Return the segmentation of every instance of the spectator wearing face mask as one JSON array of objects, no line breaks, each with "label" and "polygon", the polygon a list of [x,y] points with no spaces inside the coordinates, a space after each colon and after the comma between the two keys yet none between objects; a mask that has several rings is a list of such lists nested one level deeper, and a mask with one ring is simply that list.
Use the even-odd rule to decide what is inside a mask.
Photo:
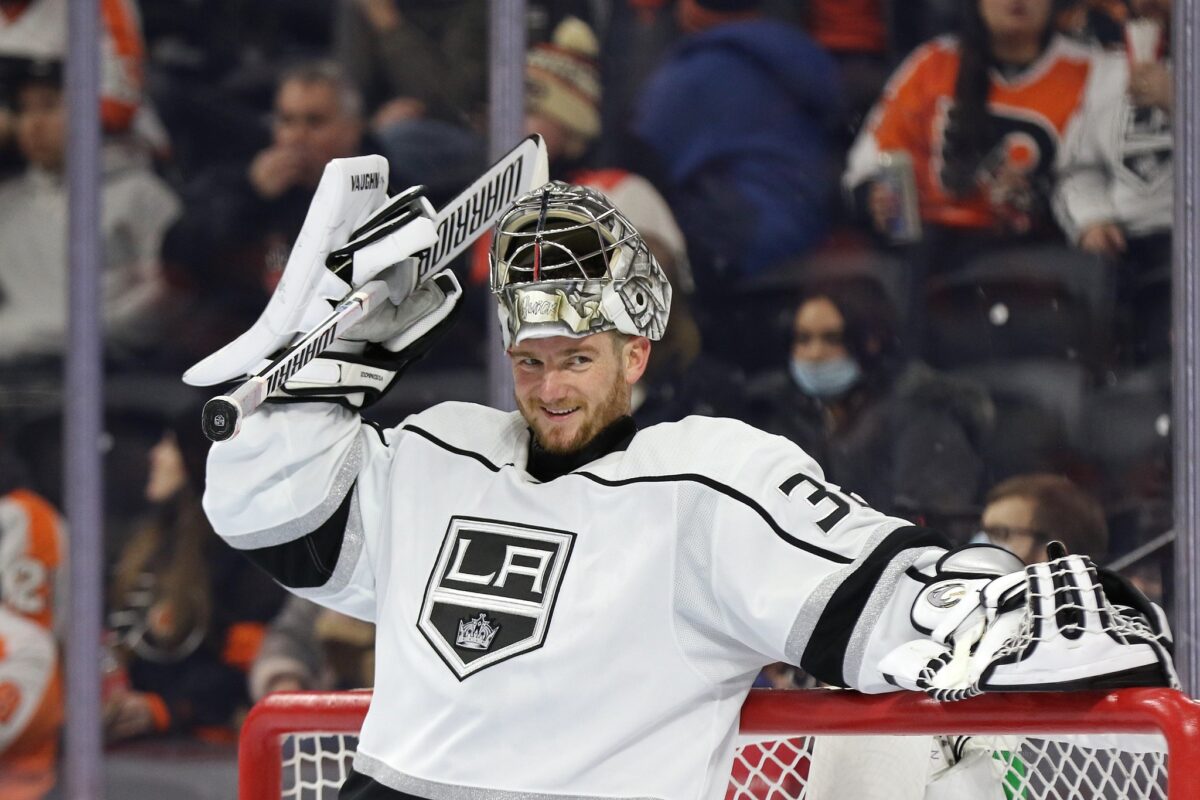
[{"label": "spectator wearing face mask", "polygon": [[792,321],[788,366],[754,380],[749,389],[751,423],[793,440],[826,467],[826,479],[843,486],[853,486],[871,505],[915,517],[960,516],[976,509],[985,469],[979,452],[990,429],[993,408],[985,392],[973,384],[950,378],[904,356],[896,332],[895,314],[883,291],[875,283],[811,286],[799,300]]}]

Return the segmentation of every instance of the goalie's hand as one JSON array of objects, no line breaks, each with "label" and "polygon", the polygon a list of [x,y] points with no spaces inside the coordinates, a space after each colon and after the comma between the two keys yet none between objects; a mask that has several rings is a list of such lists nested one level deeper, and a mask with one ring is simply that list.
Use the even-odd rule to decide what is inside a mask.
[{"label": "goalie's hand", "polygon": [[402,300],[382,303],[325,351],[288,380],[279,393],[269,397],[266,402],[335,402],[350,408],[359,409],[371,405],[386,393],[409,365],[421,358],[454,322],[462,296],[461,286],[453,272],[447,268],[408,293],[407,278],[413,272],[401,264],[392,274],[401,276],[402,286],[389,286]]},{"label": "goalie's hand", "polygon": [[931,631],[928,638],[909,642],[885,655],[879,668],[897,686],[925,691],[940,700],[955,700],[989,691],[1039,691],[1081,689],[1102,689],[1140,685],[1179,685],[1171,659],[1172,637],[1163,611],[1119,575],[1096,568],[1087,556],[1067,555],[1060,544],[1052,543],[1051,560],[997,577],[943,569],[915,600],[912,613],[914,628]]}]

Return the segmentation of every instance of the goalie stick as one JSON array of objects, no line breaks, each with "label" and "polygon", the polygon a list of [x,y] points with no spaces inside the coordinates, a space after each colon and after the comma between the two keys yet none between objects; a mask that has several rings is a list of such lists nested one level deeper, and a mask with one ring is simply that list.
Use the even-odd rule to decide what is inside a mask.
[{"label": "goalie stick", "polygon": [[[417,255],[417,286],[443,269],[494,223],[502,211],[518,197],[548,180],[545,146],[540,136],[532,134],[497,162],[437,214],[435,221],[437,242]],[[243,418],[255,412],[267,398],[389,295],[389,287],[384,280],[373,280],[356,289],[339,303],[323,321],[266,367],[227,394],[211,398],[203,408],[201,424],[204,434],[213,442],[224,441],[237,435]],[[389,233],[396,225],[386,225]],[[352,239],[365,231],[355,231]]]}]

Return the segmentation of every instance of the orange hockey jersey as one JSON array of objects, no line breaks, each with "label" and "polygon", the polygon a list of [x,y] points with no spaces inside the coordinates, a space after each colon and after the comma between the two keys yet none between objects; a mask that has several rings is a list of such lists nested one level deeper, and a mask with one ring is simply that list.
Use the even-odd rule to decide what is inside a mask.
[{"label": "orange hockey jersey", "polygon": [[34,800],[41,797],[53,786],[59,729],[64,716],[58,645],[55,631],[57,586],[63,575],[64,545],[61,520],[50,505],[32,492],[18,489],[0,498],[0,796],[8,800]]},{"label": "orange hockey jersey", "polygon": [[1088,78],[1091,52],[1087,47],[1057,35],[1036,62],[1013,77],[1006,77],[993,69],[988,107],[993,119],[996,141],[977,174],[978,190],[965,197],[950,196],[942,181],[944,132],[953,100],[960,55],[956,37],[937,38],[916,49],[893,75],[850,152],[843,183],[849,191],[874,177],[881,152],[902,150],[911,155],[922,220],[941,226],[997,228],[1000,212],[989,198],[989,180],[1006,167],[1027,177],[1033,185],[1050,185],[1062,138],[1079,105]]}]

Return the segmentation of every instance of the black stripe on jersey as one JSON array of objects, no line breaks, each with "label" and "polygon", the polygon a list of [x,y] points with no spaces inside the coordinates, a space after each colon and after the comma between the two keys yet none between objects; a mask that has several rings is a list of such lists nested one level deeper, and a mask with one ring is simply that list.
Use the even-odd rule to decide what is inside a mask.
[{"label": "black stripe on jersey", "polygon": [[942,534],[929,529],[906,525],[889,533],[850,575],[835,589],[810,636],[799,666],[821,681],[843,687],[847,686],[843,673],[845,653],[858,620],[871,599],[877,583],[893,559],[907,550],[932,546],[950,549],[951,545]]},{"label": "black stripe on jersey", "polygon": [[253,562],[287,588],[315,588],[323,586],[332,575],[341,551],[351,504],[356,485],[352,485],[342,502],[329,518],[314,530],[298,539],[278,545],[241,551]]},{"label": "black stripe on jersey", "polygon": [[[705,476],[696,474],[683,474],[656,476],[646,476],[616,480],[601,478],[591,473],[579,471],[567,474],[583,477],[605,486],[619,486],[637,483],[693,482],[702,484],[743,504],[755,511],[770,527],[777,536],[792,546],[836,563],[849,564],[854,559],[795,538],[781,527],[761,505],[735,489]],[[472,458],[494,472],[499,472],[500,468],[480,454],[447,444],[431,434],[415,426],[405,425],[403,429],[417,433],[432,443],[450,452]]]},{"label": "black stripe on jersey", "polygon": [[413,432],[421,436],[441,448],[453,453],[471,458],[479,462],[493,472],[499,472],[501,467],[497,466],[480,454],[453,446],[443,441],[426,431],[418,427],[411,425],[403,425],[401,429]]},{"label": "black stripe on jersey", "polygon": [[657,476],[645,476],[616,480],[601,478],[591,473],[583,472],[569,473],[580,476],[606,486],[620,486],[637,483],[681,482],[685,481],[699,483],[747,506],[761,517],[778,537],[792,546],[836,563],[849,564],[853,559],[797,538],[789,533],[757,502],[733,488],[706,476],[695,474],[681,474]]},{"label": "black stripe on jersey", "polygon": [[349,773],[338,794],[338,800],[425,800],[416,796],[390,788],[361,773],[356,772],[352,766]]}]

